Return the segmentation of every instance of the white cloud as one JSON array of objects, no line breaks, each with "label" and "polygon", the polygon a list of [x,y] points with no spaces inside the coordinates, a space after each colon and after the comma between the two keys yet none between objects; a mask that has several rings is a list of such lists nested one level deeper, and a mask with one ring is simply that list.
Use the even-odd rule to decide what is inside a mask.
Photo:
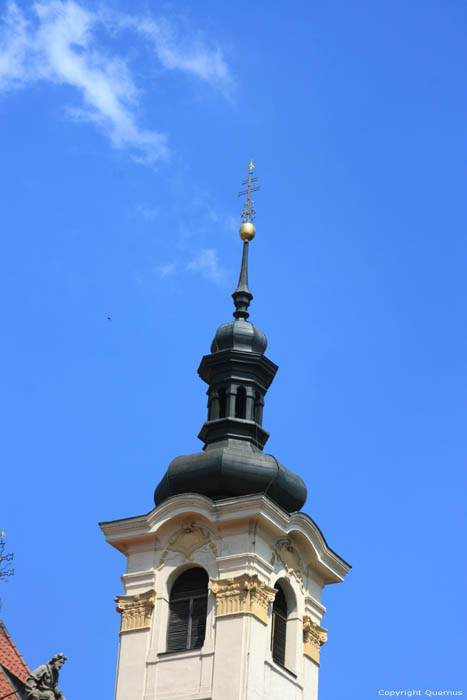
[{"label": "white cloud", "polygon": [[93,11],[73,0],[40,0],[31,6],[31,12],[27,15],[12,1],[8,3],[0,34],[0,91],[22,87],[32,82],[41,80],[74,87],[81,95],[82,105],[68,109],[68,114],[75,119],[91,122],[103,129],[115,147],[129,150],[135,160],[150,164],[168,155],[167,136],[155,130],[142,127],[139,123],[137,112],[141,96],[132,76],[128,63],[104,42],[117,31],[132,30],[151,42],[162,66],[167,69],[177,69],[214,84],[227,85],[230,80],[229,72],[219,49],[207,49],[202,43],[182,48],[183,42],[176,40],[175,31],[165,20],[157,22],[151,18],[142,19],[104,11]]},{"label": "white cloud", "polygon": [[176,264],[172,263],[162,265],[156,268],[157,271],[162,278],[165,278],[174,274],[175,274],[177,268]]},{"label": "white cloud", "polygon": [[223,271],[219,263],[217,252],[213,249],[205,249],[191,261],[187,263],[186,268],[187,270],[200,271],[207,279],[216,283],[220,283],[222,279]]},{"label": "white cloud", "polygon": [[150,38],[153,43],[157,57],[165,68],[171,70],[179,70],[192,74],[205,81],[227,90],[232,82],[230,72],[219,47],[208,49],[200,39],[188,42],[179,36],[174,28],[164,19],[157,21],[147,18],[139,20],[125,20],[131,22],[136,30]]},{"label": "white cloud", "polygon": [[7,7],[7,11],[3,19],[3,30],[0,36],[0,89],[5,89],[20,86],[23,81],[24,66],[30,43],[29,36],[28,24],[21,12],[14,3],[9,3]]}]

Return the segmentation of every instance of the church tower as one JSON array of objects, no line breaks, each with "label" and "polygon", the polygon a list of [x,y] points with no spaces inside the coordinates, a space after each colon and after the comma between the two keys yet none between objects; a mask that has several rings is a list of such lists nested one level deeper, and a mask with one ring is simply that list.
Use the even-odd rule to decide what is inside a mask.
[{"label": "church tower", "polygon": [[248,284],[248,251],[255,234],[251,194],[254,190],[253,163],[249,163],[245,206],[240,234],[244,244],[239,281],[234,293],[234,321],[219,326],[208,354],[203,357],[197,373],[208,386],[207,419],[198,435],[204,446],[200,453],[175,457],[154,492],[155,508],[148,514],[100,524],[107,541],[127,557],[126,573],[122,577],[125,593],[116,597],[121,624],[115,700],[317,700],[321,646],[327,641],[327,630],[321,624],[325,610],[320,597],[326,584],[342,582],[351,567],[329,547],[316,523],[300,510],[307,499],[304,481],[262,450],[270,436],[263,426],[264,399],[278,368],[266,355],[267,337],[248,320],[252,296]]}]

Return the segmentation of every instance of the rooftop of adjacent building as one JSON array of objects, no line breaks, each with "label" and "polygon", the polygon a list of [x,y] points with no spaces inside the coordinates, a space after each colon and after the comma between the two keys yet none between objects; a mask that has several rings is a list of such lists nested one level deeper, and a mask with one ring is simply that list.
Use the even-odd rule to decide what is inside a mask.
[{"label": "rooftop of adjacent building", "polygon": [[4,622],[0,620],[0,699],[8,696],[12,698],[22,698],[22,691],[24,684],[30,673],[28,666],[10,636]]}]

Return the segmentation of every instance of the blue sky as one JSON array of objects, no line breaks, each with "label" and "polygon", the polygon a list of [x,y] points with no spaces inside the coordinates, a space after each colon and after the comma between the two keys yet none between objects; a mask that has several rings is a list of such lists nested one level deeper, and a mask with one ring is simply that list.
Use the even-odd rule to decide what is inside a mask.
[{"label": "blue sky", "polygon": [[96,523],[149,511],[153,490],[172,458],[201,448],[196,436],[205,418],[205,388],[195,372],[219,323],[229,321],[241,254],[238,189],[252,157],[263,188],[256,198],[257,234],[250,251],[251,319],[269,336],[268,356],[280,366],[265,405],[264,425],[272,434],[266,450],[304,478],[310,491],[305,510],[317,521],[331,546],[354,566],[345,583],[325,590],[329,640],[322,653],[320,699],[376,700],[379,689],[465,690],[465,611],[466,315],[466,7],[464,2],[272,2],[64,2],[2,3],[0,38],[1,263],[3,400],[2,405],[2,525],[15,558],[15,577],[0,586],[3,619],[31,668],[61,650],[71,658],[62,671],[62,688],[67,697],[95,697],[113,697],[119,622],[112,600],[120,591],[124,557],[106,545]]}]

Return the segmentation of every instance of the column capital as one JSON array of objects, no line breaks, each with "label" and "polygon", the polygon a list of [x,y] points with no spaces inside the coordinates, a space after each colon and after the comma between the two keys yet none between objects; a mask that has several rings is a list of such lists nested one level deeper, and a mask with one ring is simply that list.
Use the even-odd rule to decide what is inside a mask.
[{"label": "column capital", "polygon": [[307,616],[303,616],[303,631],[304,651],[304,655],[315,661],[319,666],[320,652],[320,648],[327,640],[327,629],[322,627],[312,620]]},{"label": "column capital", "polygon": [[270,605],[274,600],[276,593],[276,589],[270,587],[256,575],[243,574],[237,577],[212,580],[212,591],[216,597],[216,618],[237,615],[252,615],[265,624],[267,623],[268,611]]},{"label": "column capital", "polygon": [[131,631],[141,629],[146,629],[150,628],[151,624],[152,611],[155,606],[155,591],[151,590],[137,595],[123,596],[117,596],[115,599],[117,612],[121,613],[121,632]]}]

